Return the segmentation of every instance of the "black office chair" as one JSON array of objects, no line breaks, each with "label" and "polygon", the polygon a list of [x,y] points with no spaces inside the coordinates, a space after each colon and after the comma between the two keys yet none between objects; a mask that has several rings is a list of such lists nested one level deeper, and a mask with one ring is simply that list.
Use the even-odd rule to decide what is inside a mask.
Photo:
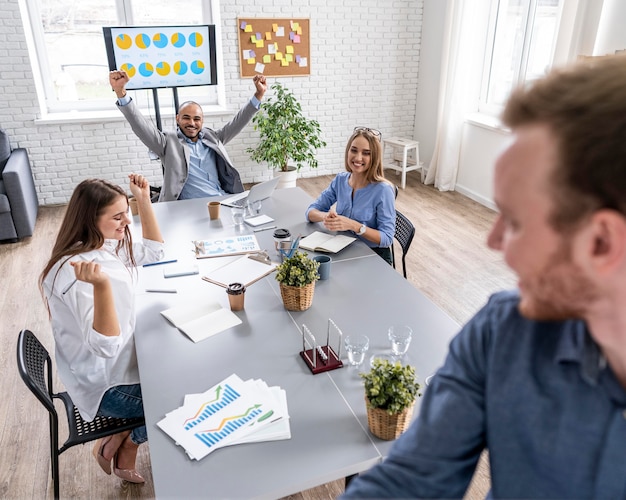
[{"label": "black office chair", "polygon": [[[18,369],[22,379],[31,391],[49,412],[51,470],[54,487],[54,499],[59,498],[59,466],[58,459],[59,455],[71,447],[144,425],[144,418],[136,418],[128,419],[104,417],[97,417],[91,422],[84,421],[67,393],[63,392],[55,394],[53,390],[52,379],[52,363],[48,352],[31,331],[23,330],[19,333],[17,348],[17,359]],[[58,417],[53,398],[61,399],[64,404],[68,420],[69,437],[59,449],[58,422]]]},{"label": "black office chair", "polygon": [[[415,234],[415,228],[409,219],[400,212],[396,210],[396,215],[395,232],[394,236],[401,246],[402,252],[402,264],[404,277],[407,278],[405,258]],[[392,243],[391,247],[392,253],[393,266],[395,270],[396,259],[395,258],[394,246]]]}]

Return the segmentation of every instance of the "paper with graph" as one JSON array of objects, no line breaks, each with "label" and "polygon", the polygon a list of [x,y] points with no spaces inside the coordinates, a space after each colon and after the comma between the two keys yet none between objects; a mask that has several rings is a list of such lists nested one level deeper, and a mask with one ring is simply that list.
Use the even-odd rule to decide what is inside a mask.
[{"label": "paper with graph", "polygon": [[167,414],[157,425],[185,450],[190,457],[197,460],[222,447],[242,443],[290,438],[289,418],[285,391],[277,387],[268,387],[266,383],[260,380],[244,381],[234,374],[203,393],[186,395],[182,406]]}]

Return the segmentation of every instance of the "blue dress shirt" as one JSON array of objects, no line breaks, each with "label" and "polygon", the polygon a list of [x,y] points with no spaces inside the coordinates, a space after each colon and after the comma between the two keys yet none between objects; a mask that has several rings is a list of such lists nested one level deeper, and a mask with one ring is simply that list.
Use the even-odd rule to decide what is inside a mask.
[{"label": "blue dress shirt", "polygon": [[488,303],[461,331],[451,343],[448,357],[425,392],[418,418],[394,444],[387,459],[351,482],[343,498],[385,497],[458,498],[465,493],[482,449],[489,449],[492,484],[491,496],[498,498],[626,498],[626,390],[620,385],[582,321],[540,322],[524,319],[518,311],[519,296],[513,292],[502,292],[491,297]]},{"label": "blue dress shirt", "polygon": [[307,221],[309,212],[313,209],[327,212],[333,204],[337,203],[336,210],[337,214],[342,215],[362,223],[380,232],[381,240],[378,245],[361,237],[368,246],[386,248],[392,244],[395,230],[395,196],[393,187],[385,182],[370,183],[369,185],[354,192],[354,198],[352,194],[353,190],[348,181],[351,174],[347,172],[340,172],[331,182],[328,188],[322,192],[318,199],[309,206],[305,214]]}]

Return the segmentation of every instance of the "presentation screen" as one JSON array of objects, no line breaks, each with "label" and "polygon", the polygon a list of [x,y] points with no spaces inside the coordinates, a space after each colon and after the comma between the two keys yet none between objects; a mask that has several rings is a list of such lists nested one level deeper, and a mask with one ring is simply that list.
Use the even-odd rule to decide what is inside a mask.
[{"label": "presentation screen", "polygon": [[124,70],[131,77],[126,87],[130,90],[195,86],[217,84],[216,64],[215,25],[191,25],[185,26],[103,27],[104,36],[110,70]]}]

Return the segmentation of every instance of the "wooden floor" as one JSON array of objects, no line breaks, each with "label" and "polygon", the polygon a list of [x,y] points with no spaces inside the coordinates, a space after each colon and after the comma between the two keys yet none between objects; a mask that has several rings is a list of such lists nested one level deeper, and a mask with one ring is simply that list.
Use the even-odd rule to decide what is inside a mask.
[{"label": "wooden floor", "polygon": [[[16,365],[16,338],[22,328],[32,329],[52,354],[54,350],[49,322],[37,286],[37,278],[47,259],[63,215],[64,207],[41,207],[34,236],[14,244],[0,244],[0,274],[2,281],[0,296],[0,365],[2,372],[0,379],[0,392],[3,396],[0,405],[0,498],[15,499],[31,499],[52,498],[50,474],[47,413],[26,388],[18,375]],[[407,175],[407,187],[398,194],[397,207],[416,225],[416,235],[407,257],[408,280],[460,323],[467,321],[493,291],[514,286],[515,280],[499,255],[487,249],[484,242],[495,213],[455,192],[442,193],[419,182],[419,173],[413,172]],[[154,498],[147,445],[141,447],[137,466],[148,482],[143,486],[131,485],[101,472],[92,456],[90,446],[74,447],[60,457],[61,496],[65,498],[124,498],[143,499]],[[336,498],[343,490],[343,481],[337,481],[288,497],[293,500]],[[489,486],[488,467],[483,459],[466,498],[484,498]],[[314,197],[329,184],[331,176],[298,180],[298,185]],[[389,179],[397,182],[393,172]]]}]

